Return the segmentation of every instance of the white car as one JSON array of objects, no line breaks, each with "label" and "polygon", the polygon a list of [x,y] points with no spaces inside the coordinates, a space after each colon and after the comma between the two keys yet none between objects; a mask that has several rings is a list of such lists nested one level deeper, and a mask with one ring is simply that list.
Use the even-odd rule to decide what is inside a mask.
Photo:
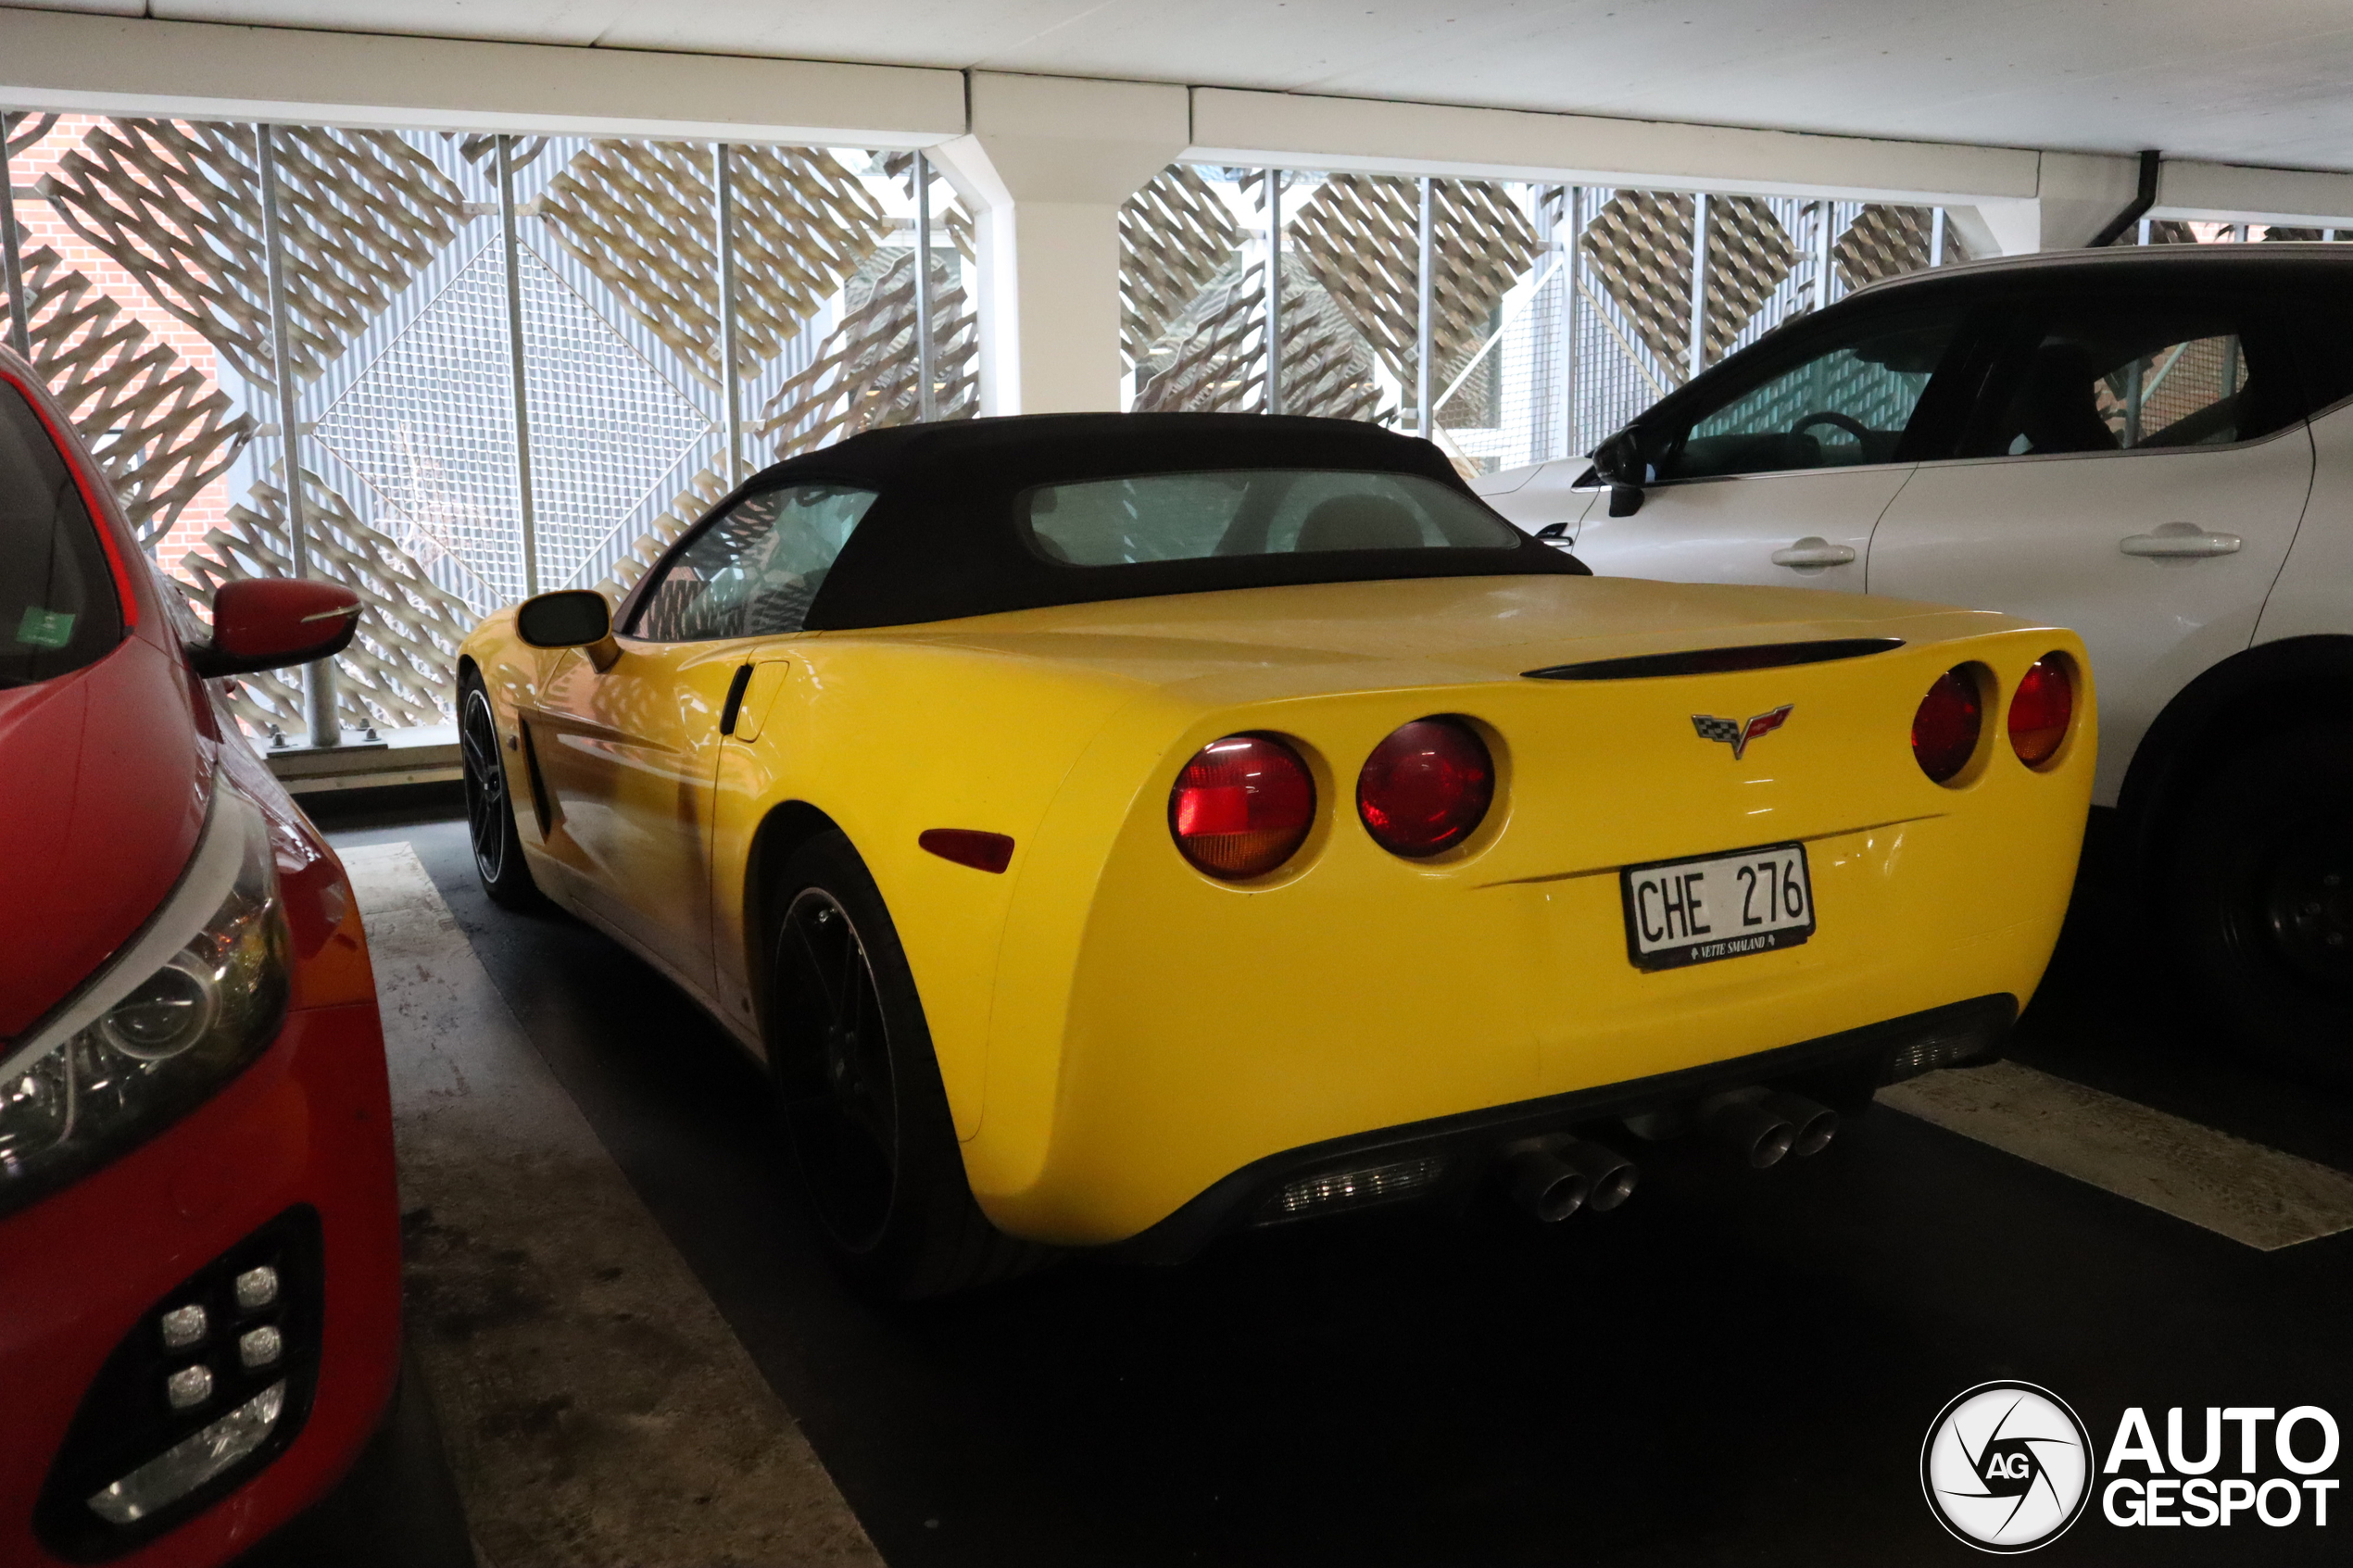
[{"label": "white car", "polygon": [[1514,522],[1563,543],[1597,573],[1684,581],[1797,584],[1962,604],[2074,627],[2088,645],[2101,699],[2096,801],[2149,926],[2234,1039],[2332,1075],[2353,1078],[2353,246],[2271,244],[2094,251],[1970,264],[1883,282],[1783,327],[1675,391],[1584,458],[1506,470],[1475,486]]}]

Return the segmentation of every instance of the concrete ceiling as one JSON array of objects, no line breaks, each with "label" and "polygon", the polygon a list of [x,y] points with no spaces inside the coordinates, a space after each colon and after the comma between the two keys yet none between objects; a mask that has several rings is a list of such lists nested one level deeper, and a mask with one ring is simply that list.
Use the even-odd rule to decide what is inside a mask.
[{"label": "concrete ceiling", "polygon": [[1970,143],[2117,152],[2158,145],[2177,157],[2353,170],[2353,9],[2338,0],[47,0],[46,7],[175,19],[1110,77]]}]

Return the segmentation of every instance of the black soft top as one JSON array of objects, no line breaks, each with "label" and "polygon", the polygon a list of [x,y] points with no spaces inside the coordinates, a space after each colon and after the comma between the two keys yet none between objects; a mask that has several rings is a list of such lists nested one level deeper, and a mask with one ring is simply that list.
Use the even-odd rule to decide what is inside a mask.
[{"label": "black soft top", "polygon": [[[1391,579],[1528,574],[1588,574],[1572,557],[1523,534],[1512,547],[1378,549],[1225,557],[1106,566],[1078,566],[1045,560],[1021,539],[1014,500],[1039,484],[1178,472],[1267,468],[1392,472],[1433,479],[1484,508],[1435,445],[1356,421],[1300,417],[1167,413],[1087,413],[990,418],[880,429],[774,465],[751,478],[672,547],[671,556],[745,495],[794,483],[837,483],[878,492],[812,601],[805,626],[813,631],[902,625],[1048,606],[1264,586]],[[624,604],[621,624],[661,567],[656,565]]]}]

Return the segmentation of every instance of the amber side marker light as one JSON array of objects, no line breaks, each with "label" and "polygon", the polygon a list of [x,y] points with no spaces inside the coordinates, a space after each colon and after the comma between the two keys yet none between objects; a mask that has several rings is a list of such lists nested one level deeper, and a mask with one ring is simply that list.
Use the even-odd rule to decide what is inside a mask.
[{"label": "amber side marker light", "polygon": [[1463,843],[1482,822],[1493,800],[1494,768],[1484,741],[1466,724],[1446,718],[1424,718],[1401,726],[1377,746],[1360,771],[1356,802],[1361,820],[1375,841],[1394,854],[1410,859],[1428,858]]},{"label": "amber side marker light", "polygon": [[1007,835],[984,831],[937,828],[923,831],[918,837],[919,847],[950,861],[994,874],[1007,871],[1016,842]]},{"label": "amber side marker light", "polygon": [[1267,875],[1290,859],[1305,841],[1313,823],[1315,806],[1315,784],[1305,763],[1290,746],[1271,736],[1240,733],[1210,743],[1186,763],[1170,793],[1169,825],[1177,848],[1195,868],[1220,880],[1241,881]]},{"label": "amber side marker light", "polygon": [[2012,698],[2007,721],[2010,742],[2017,756],[2030,768],[2041,768],[2054,758],[2066,738],[2072,718],[2072,681],[2066,656],[2056,651],[2038,659],[2023,676]]},{"label": "amber side marker light", "polygon": [[1976,683],[1966,667],[1957,667],[1938,677],[1917,709],[1911,728],[1911,744],[1918,763],[1930,780],[1943,784],[1960,772],[1975,753],[1982,730],[1982,705]]}]

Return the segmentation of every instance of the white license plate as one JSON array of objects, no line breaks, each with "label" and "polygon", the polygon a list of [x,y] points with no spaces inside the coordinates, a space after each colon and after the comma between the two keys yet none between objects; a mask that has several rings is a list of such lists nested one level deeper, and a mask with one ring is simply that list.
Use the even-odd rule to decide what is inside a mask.
[{"label": "white license plate", "polygon": [[1687,966],[1800,945],[1815,932],[1816,921],[1804,846],[1793,843],[1625,868],[1621,876],[1629,955],[1637,967],[1649,971]]}]

